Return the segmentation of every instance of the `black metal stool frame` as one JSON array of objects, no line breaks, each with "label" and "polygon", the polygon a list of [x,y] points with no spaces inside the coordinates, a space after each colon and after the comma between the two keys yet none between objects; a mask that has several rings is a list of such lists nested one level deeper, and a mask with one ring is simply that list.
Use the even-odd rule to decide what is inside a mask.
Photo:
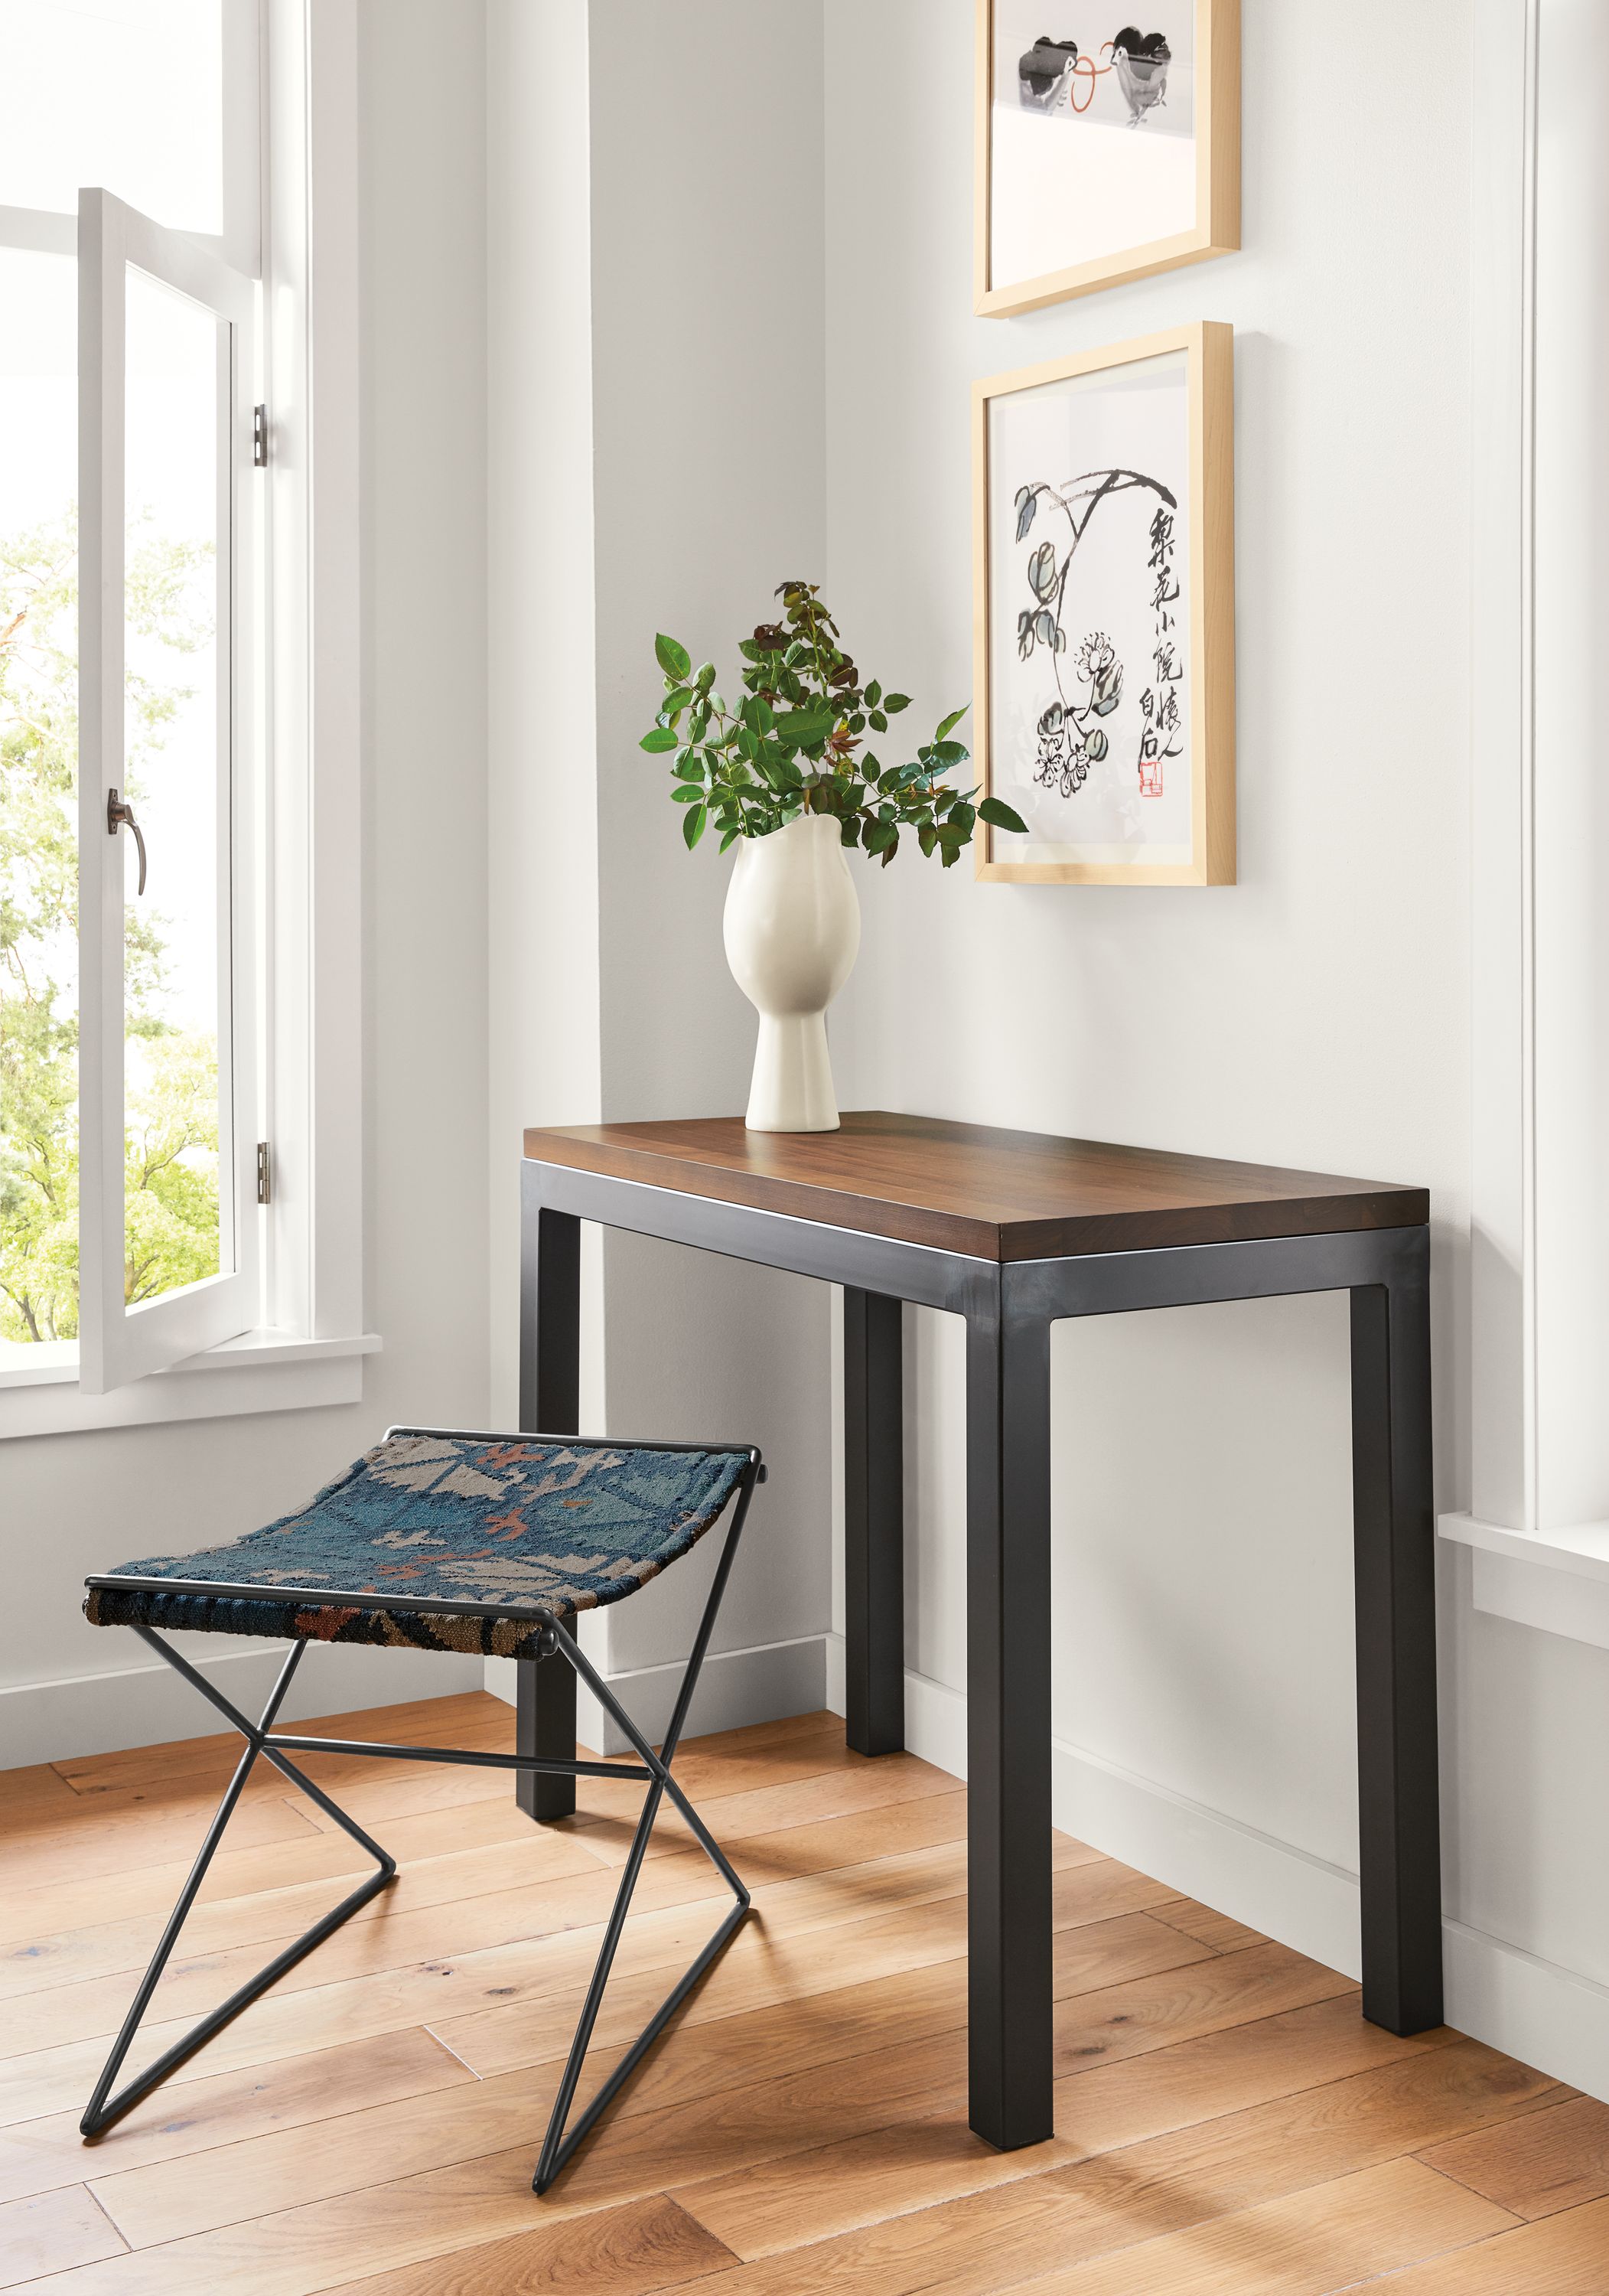
[{"label": "black metal stool frame", "polygon": [[[217,1710],[247,1742],[79,2124],[85,2139],[102,2135],[394,1879],[397,1863],[290,1758],[315,1752],[641,1782],[648,1789],[551,2113],[533,2181],[537,2194],[545,2193],[675,2013],[740,1926],[750,1908],[750,1894],[671,1772],[755,1488],[765,1474],[759,1452],[747,1447],[747,1463],[732,1496],[722,1550],[663,1746],[657,1753],[557,1615],[546,1611],[421,1598],[408,1606],[421,1613],[494,1619],[525,1618],[543,1630],[543,1654],[516,1663],[543,1665],[566,1660],[624,1733],[640,1759],[633,1764],[315,1737],[276,1730],[274,1724],[307,1644],[304,1638],[291,1644],[259,1720],[254,1723],[153,1628],[138,1623],[132,1629]],[[111,2090],[249,1776],[259,1757],[270,1762],[375,1859],[378,1870],[120,2090]],[[661,1800],[667,1794],[733,1894],[734,1906],[650,2018],[567,2135],[575,2095]],[[234,1599],[293,1598],[327,1606],[341,1590],[271,1588],[259,1585],[110,1575],[90,1577],[89,1587]],[[475,1439],[584,1445],[584,1439],[478,1434]],[[746,1447],[654,1441],[608,1447],[698,1450]],[[463,1436],[464,1430],[412,1430],[421,1433]]]}]

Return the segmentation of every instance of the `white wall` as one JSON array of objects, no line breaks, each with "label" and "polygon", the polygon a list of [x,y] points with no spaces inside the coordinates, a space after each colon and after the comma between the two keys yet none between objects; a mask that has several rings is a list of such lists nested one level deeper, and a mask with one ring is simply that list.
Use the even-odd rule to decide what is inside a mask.
[{"label": "white wall", "polygon": [[[1439,1461],[1456,1472],[1462,1237],[1466,1217],[1465,722],[1458,702],[1467,665],[1467,18],[1456,4],[1430,11],[1441,68],[1430,87],[1348,73],[1339,51],[1369,27],[1311,7],[1252,5],[1246,17],[1244,254],[1004,322],[969,316],[969,17],[966,0],[862,9],[829,4],[829,331],[857,340],[855,367],[829,375],[829,570],[832,597],[863,662],[916,694],[924,718],[968,694],[971,623],[968,385],[973,377],[1206,316],[1236,326],[1239,884],[1205,891],[984,886],[903,861],[867,888],[864,950],[837,1019],[843,1097],[1009,1125],[1430,1184],[1438,1235]],[[1107,1320],[1056,1333],[1058,1735],[1063,1743],[1337,1865],[1355,1868],[1345,1301],[1333,1298]],[[929,1413],[918,1447],[911,1665],[960,1685],[960,1456]],[[918,1386],[929,1394],[960,1382],[960,1328],[915,1317]],[[1405,260],[1401,218],[1411,211],[1417,235],[1450,258],[1427,266]]]},{"label": "white wall", "polygon": [[[1205,892],[985,887],[903,861],[866,887],[863,954],[835,1019],[841,1100],[1427,1184],[1433,1198],[1437,1487],[1443,1507],[1468,1490],[1468,820],[1471,430],[1471,7],[1429,0],[1415,17],[1433,74],[1360,72],[1354,59],[1391,51],[1401,11],[1249,0],[1245,11],[1243,253],[1008,322],[970,316],[970,0],[827,0],[829,341],[854,351],[829,364],[827,582],[860,660],[937,713],[970,690],[968,385],[971,378],[1205,316],[1236,326],[1239,884]],[[1345,1301],[1323,1298],[1063,1325],[1055,1341],[1056,1792],[1060,1823],[1336,1964],[1357,1966]],[[1609,2094],[1609,1657],[1471,1612],[1465,1558],[1444,1556],[1442,1613],[1450,2019]],[[914,1742],[959,1763],[964,1663],[959,1326],[910,1310],[909,1703]]]},{"label": "white wall", "polygon": [[[666,628],[735,682],[738,641],[769,612],[775,585],[824,552],[821,18],[785,0],[703,0],[692,10],[627,0],[533,10],[527,0],[493,0],[488,19],[491,472],[494,1345],[499,1410],[512,1409],[517,1141],[520,1125],[737,1111],[744,1103],[755,1021],[724,966],[719,919],[730,866],[709,842],[688,856],[663,768],[638,747],[662,693],[653,636]],[[588,1431],[758,1441],[772,1463],[723,1611],[695,1725],[706,1728],[821,1702],[829,1602],[828,1297],[822,1287],[615,1234],[584,1264],[583,1415]],[[714,1544],[629,1604],[583,1622],[589,1650],[645,1718],[664,1718],[715,1558]],[[775,260],[785,234],[790,281],[784,324],[741,324],[746,291]],[[511,1697],[511,1668],[493,1665],[487,1681]]]},{"label": "white wall", "polygon": [[[242,1533],[299,1503],[394,1420],[486,1422],[487,1411],[486,1046],[477,1025],[486,1000],[485,336],[482,175],[485,76],[478,9],[432,0],[366,0],[360,12],[361,217],[363,272],[365,931],[366,1328],[382,1334],[385,1352],[366,1363],[362,1406],[12,1441],[0,1447],[0,1513],[7,1529],[8,1596],[0,1622],[0,1767],[201,1732],[213,1726],[208,1709],[127,1636],[90,1628],[79,1612],[85,1572]],[[305,1713],[447,1691],[479,1679],[475,1661],[320,1647],[302,1669],[294,1710]],[[189,1637],[233,1694],[249,1700],[271,1661],[252,1644],[223,1658],[218,1637]]]}]

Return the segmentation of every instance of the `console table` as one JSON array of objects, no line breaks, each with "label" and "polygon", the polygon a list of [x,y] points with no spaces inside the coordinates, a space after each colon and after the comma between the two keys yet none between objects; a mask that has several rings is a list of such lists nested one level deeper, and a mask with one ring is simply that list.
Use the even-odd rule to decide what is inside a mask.
[{"label": "console table", "polygon": [[[833,1282],[845,1287],[847,1742],[868,1756],[900,1749],[903,1733],[901,1301],[958,1312],[967,1324],[967,1438],[969,2060],[971,2127],[998,2148],[1026,2146],[1053,2134],[1050,1814],[1050,1324],[1058,1318],[1320,1291],[1350,1292],[1363,2015],[1402,2035],[1442,2019],[1430,1415],[1427,1193],[1419,1189],[881,1112],[856,1112],[831,1135],[750,1134],[737,1118],[529,1130],[522,1170],[520,1427],[578,1434],[579,1226],[584,1219]],[[569,1752],[575,1738],[574,1674],[543,1665],[519,1669],[521,1751]],[[572,1780],[526,1777],[519,1788],[533,1817],[561,1816],[575,1806]]]}]

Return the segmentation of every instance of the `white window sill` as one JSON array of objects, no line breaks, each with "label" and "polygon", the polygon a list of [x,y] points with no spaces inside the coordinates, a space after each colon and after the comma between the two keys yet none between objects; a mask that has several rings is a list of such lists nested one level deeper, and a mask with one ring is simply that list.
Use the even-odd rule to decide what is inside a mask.
[{"label": "white window sill", "polygon": [[1543,1631],[1609,1649],[1609,1521],[1592,1522],[1545,1532],[1519,1531],[1462,1513],[1442,1515],[1437,1523],[1441,1538],[1472,1549],[1472,1598],[1476,1610]]},{"label": "white window sill", "polygon": [[78,1390],[75,1351],[68,1347],[0,1350],[0,1439],[343,1404],[362,1400],[363,1357],[381,1349],[378,1334],[314,1341],[268,1329],[247,1333],[103,1396],[86,1396]]}]

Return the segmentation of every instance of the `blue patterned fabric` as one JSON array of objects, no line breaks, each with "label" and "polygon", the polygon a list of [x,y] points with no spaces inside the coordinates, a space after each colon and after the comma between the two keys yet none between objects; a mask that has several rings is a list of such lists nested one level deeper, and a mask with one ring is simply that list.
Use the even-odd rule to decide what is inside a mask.
[{"label": "blue patterned fabric", "polygon": [[[92,1586],[84,1609],[91,1622],[446,1649],[504,1656],[535,1656],[541,1628],[528,1615],[534,1608],[562,1615],[621,1600],[686,1552],[719,1516],[752,1456],[746,1450],[676,1450],[395,1430],[303,1507],[231,1545],[129,1563],[110,1574],[262,1587],[262,1596],[240,1597]],[[409,1597],[510,1607],[525,1616],[467,1618],[412,1609]],[[279,1587],[331,1597],[327,1603],[276,1595]]]}]

